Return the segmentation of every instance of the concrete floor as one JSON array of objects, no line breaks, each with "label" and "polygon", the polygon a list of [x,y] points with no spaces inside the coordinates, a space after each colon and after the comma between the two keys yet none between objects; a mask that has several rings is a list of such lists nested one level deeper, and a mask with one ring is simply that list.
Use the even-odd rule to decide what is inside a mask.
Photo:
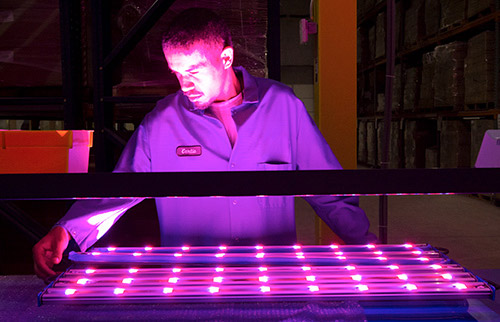
[{"label": "concrete floor", "polygon": [[[449,257],[468,269],[500,269],[500,208],[488,201],[465,195],[440,195],[438,196],[389,196],[388,201],[389,208],[388,219],[388,244],[396,244],[408,242],[415,243],[427,243],[435,247],[445,248],[449,250]],[[304,244],[310,244],[315,243],[315,214],[311,207],[301,198],[297,198],[296,203],[297,234],[300,242]],[[365,211],[371,223],[371,231],[378,235],[379,197],[360,197],[360,205]]]}]

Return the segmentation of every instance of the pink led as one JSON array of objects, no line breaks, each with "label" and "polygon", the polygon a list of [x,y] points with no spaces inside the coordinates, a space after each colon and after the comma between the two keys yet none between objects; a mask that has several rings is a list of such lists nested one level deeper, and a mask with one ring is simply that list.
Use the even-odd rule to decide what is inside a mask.
[{"label": "pink led", "polygon": [[149,246],[147,246],[143,249],[146,251],[151,251],[153,248]]},{"label": "pink led", "polygon": [[127,284],[131,284],[133,280],[133,278],[124,278],[122,281],[122,283]]},{"label": "pink led", "polygon": [[293,245],[293,249],[297,249],[295,250],[301,249],[301,246],[299,245]]},{"label": "pink led", "polygon": [[316,279],[316,277],[311,275],[310,276],[306,276],[306,280],[309,281],[315,281]]},{"label": "pink led", "polygon": [[265,253],[260,252],[262,253],[257,253],[256,258],[263,258],[265,255]]},{"label": "pink led", "polygon": [[174,253],[174,257],[182,257],[182,253]]},{"label": "pink led", "polygon": [[191,248],[187,246],[183,246],[181,249],[184,251],[187,251]]},{"label": "pink led", "polygon": [[268,286],[261,286],[260,289],[260,291],[265,293],[266,292],[270,292],[270,287]]},{"label": "pink led", "polygon": [[95,273],[96,270],[94,269],[86,269],[85,272],[87,274],[91,274]]},{"label": "pink led", "polygon": [[412,253],[417,255],[421,255],[422,253],[423,252],[416,250],[418,251],[413,251]]},{"label": "pink led", "polygon": [[216,267],[215,270],[217,272],[223,272],[224,270],[224,268],[220,267]]},{"label": "pink led", "polygon": [[265,267],[259,267],[259,271],[263,272],[269,270]]},{"label": "pink led", "polygon": [[224,253],[218,253],[214,255],[216,256],[214,257],[221,258],[226,254]]},{"label": "pink led", "polygon": [[259,245],[258,245],[254,247],[258,250],[262,250],[263,248],[263,246]]},{"label": "pink led", "polygon": [[170,277],[168,280],[168,282],[174,284],[178,282],[179,278],[177,277]]},{"label": "pink led", "polygon": [[331,247],[329,248],[334,249],[338,249],[339,246],[334,244],[333,244],[329,246]]},{"label": "pink led", "polygon": [[311,269],[311,267],[307,266],[303,266],[302,269],[304,271],[310,271]]},{"label": "pink led", "polygon": [[143,254],[139,252],[135,252],[134,251],[133,256],[137,257],[142,255]]},{"label": "pink led", "polygon": [[416,290],[417,288],[418,287],[414,284],[409,283],[402,286],[409,290]]},{"label": "pink led", "polygon": [[360,285],[356,285],[356,288],[360,291],[367,291],[369,289],[367,285],[359,284]]},{"label": "pink led", "polygon": [[109,247],[106,249],[110,252],[112,252],[116,250],[116,247]]},{"label": "pink led", "polygon": [[402,280],[408,280],[408,276],[405,274],[400,274],[396,276],[398,277],[398,278]]},{"label": "pink led", "polygon": [[454,287],[460,290],[467,289],[467,286],[465,284],[461,283],[454,283],[453,286]]},{"label": "pink led", "polygon": [[387,258],[382,256],[378,257],[377,258],[377,259],[383,261],[387,260]]},{"label": "pink led", "polygon": [[219,287],[214,286],[210,286],[212,287],[209,287],[208,291],[213,294],[214,293],[220,292],[219,291]]},{"label": "pink led", "polygon": [[351,278],[356,281],[360,281],[362,280],[362,276],[358,274],[359,275],[352,275]]},{"label": "pink led", "polygon": [[219,276],[213,278],[213,282],[220,283],[222,283],[223,279],[223,277]]},{"label": "pink led", "polygon": [[66,289],[65,291],[65,295],[70,296],[68,295],[72,295],[76,293],[76,289]]},{"label": "pink led", "polygon": [[82,285],[83,285],[87,284],[90,280],[86,278],[80,278],[82,279],[78,279],[77,284]]},{"label": "pink led", "polygon": [[417,258],[421,261],[429,261],[429,258],[423,257]]},{"label": "pink led", "polygon": [[299,256],[304,256],[304,253],[302,252],[296,252],[296,255]]},{"label": "pink led", "polygon": [[355,266],[349,265],[345,267],[347,270],[354,270],[357,268]]},{"label": "pink led", "polygon": [[337,256],[337,259],[341,260],[345,260],[347,258],[344,256]]},{"label": "pink led", "polygon": [[442,274],[442,277],[445,279],[450,280],[452,279],[452,275],[448,273],[444,273],[446,274]]},{"label": "pink led", "polygon": [[262,282],[267,282],[269,281],[269,277],[267,276],[259,276],[259,281]]},{"label": "pink led", "polygon": [[115,288],[113,292],[115,295],[123,294],[125,291],[125,289],[123,288]]},{"label": "pink led", "polygon": [[411,248],[414,246],[412,245],[407,243],[407,244],[402,245],[406,248]]},{"label": "pink led", "polygon": [[164,287],[166,288],[163,288],[163,293],[165,294],[169,294],[173,292],[173,288],[168,287]]},{"label": "pink led", "polygon": [[434,264],[429,266],[432,268],[435,269],[441,269],[442,267],[443,266],[436,264]]},{"label": "pink led", "polygon": [[177,273],[181,272],[181,269],[179,268],[173,268],[172,271],[173,273]]},{"label": "pink led", "polygon": [[311,292],[315,292],[319,291],[319,287],[315,285],[309,285],[308,287]]},{"label": "pink led", "polygon": [[343,252],[342,251],[339,251],[334,253],[335,255],[339,255],[339,256],[343,255]]},{"label": "pink led", "polygon": [[377,251],[373,252],[375,255],[381,255],[384,253],[381,251]]},{"label": "pink led", "polygon": [[127,271],[132,274],[139,272],[138,271],[138,269],[136,268],[131,268]]},{"label": "pink led", "polygon": [[370,249],[374,249],[376,247],[374,245],[370,244],[366,245],[366,247]]},{"label": "pink led", "polygon": [[225,246],[220,246],[219,249],[221,250],[225,250],[228,248]]},{"label": "pink led", "polygon": [[91,253],[93,256],[97,256],[102,254],[99,252],[93,252]]},{"label": "pink led", "polygon": [[392,270],[396,270],[399,269],[399,266],[395,265],[389,265],[388,268]]}]

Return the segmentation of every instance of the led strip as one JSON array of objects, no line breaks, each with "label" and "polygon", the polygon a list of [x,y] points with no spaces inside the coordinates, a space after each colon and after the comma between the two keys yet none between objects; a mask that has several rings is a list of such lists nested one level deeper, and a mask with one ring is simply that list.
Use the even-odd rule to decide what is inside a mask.
[{"label": "led strip", "polygon": [[209,247],[192,247],[98,248],[82,253],[72,253],[69,258],[76,262],[74,266],[60,276],[39,295],[39,302],[84,303],[134,303],[220,301],[302,300],[307,299],[337,300],[354,299],[360,300],[427,299],[457,299],[490,297],[495,293],[490,286],[428,245],[406,245],[402,245],[324,246],[266,246],[244,247],[229,246]]}]

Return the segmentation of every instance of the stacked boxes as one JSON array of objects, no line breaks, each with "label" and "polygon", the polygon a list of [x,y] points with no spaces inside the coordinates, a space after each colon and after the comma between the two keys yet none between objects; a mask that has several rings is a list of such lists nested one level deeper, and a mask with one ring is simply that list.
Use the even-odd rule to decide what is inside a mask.
[{"label": "stacked boxes", "polygon": [[429,52],[422,55],[422,68],[420,89],[419,108],[425,109],[434,107],[434,87],[433,83],[435,70],[436,60],[433,52]]},{"label": "stacked boxes", "polygon": [[367,122],[364,120],[360,120],[358,123],[358,154],[357,152],[358,157],[358,161],[364,164],[368,163],[367,162]]},{"label": "stacked boxes", "polygon": [[468,0],[467,18],[468,17],[472,17],[490,8],[494,8],[495,4],[495,0]]},{"label": "stacked boxes", "polygon": [[454,26],[458,25],[463,22],[465,18],[465,14],[466,2],[463,0],[440,0],[441,6],[441,24],[440,22],[441,29],[445,29]]},{"label": "stacked boxes", "polygon": [[375,52],[375,58],[379,58],[385,56],[386,39],[386,30],[385,26],[386,18],[386,14],[384,12],[377,14],[376,25],[376,31]]},{"label": "stacked boxes", "polygon": [[404,97],[403,109],[406,111],[411,111],[415,110],[417,102],[420,89],[419,88],[420,83],[419,80],[419,69],[416,67],[406,68],[405,75],[405,80],[403,93]]},{"label": "stacked boxes", "polygon": [[493,31],[485,31],[469,39],[467,46],[467,56],[465,60],[465,68],[464,72],[465,80],[465,104],[471,104],[494,102],[495,96],[495,79],[494,75],[495,59],[495,35]]},{"label": "stacked boxes", "polygon": [[445,45],[437,46],[434,51],[434,56],[436,61],[435,68],[434,79],[433,83],[435,92],[434,99],[434,107],[452,107],[456,110],[463,109],[465,88],[464,77],[464,60],[466,55],[467,45],[463,42],[456,41]]},{"label": "stacked boxes", "polygon": [[447,168],[470,167],[471,152],[470,148],[471,144],[471,137],[470,122],[459,120],[443,120],[441,125],[440,142],[440,164],[441,168]]},{"label": "stacked boxes", "polygon": [[[389,153],[389,168],[400,168],[400,149],[401,143],[400,139],[399,122],[397,121],[392,121],[391,124],[390,142]],[[381,165],[383,151],[384,131],[384,121],[378,121],[377,134],[378,139],[377,154],[377,163],[380,167]]]},{"label": "stacked boxes", "polygon": [[424,8],[424,0],[412,0],[409,7],[405,12],[404,38],[404,47],[408,47],[416,44],[418,40],[422,37],[423,33],[422,12]]},{"label": "stacked boxes", "polygon": [[377,148],[377,143],[376,130],[375,121],[367,121],[367,137],[366,135],[367,141],[367,159],[366,163],[369,165],[374,166],[376,165],[376,160],[377,156],[376,152]]},{"label": "stacked boxes", "polygon": [[425,12],[424,16],[425,34],[426,37],[432,36],[438,33],[440,29],[440,18],[441,8],[440,1],[434,0],[425,0]]}]

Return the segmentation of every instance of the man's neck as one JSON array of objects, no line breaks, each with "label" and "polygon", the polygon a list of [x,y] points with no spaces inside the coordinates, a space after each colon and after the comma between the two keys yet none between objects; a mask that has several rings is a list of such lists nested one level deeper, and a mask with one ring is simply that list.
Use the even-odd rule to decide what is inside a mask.
[{"label": "man's neck", "polygon": [[231,66],[230,68],[227,72],[226,77],[227,81],[225,82],[226,86],[224,87],[222,92],[218,99],[214,102],[221,102],[226,101],[233,98],[238,95],[241,91],[242,90],[240,82],[233,68]]}]

